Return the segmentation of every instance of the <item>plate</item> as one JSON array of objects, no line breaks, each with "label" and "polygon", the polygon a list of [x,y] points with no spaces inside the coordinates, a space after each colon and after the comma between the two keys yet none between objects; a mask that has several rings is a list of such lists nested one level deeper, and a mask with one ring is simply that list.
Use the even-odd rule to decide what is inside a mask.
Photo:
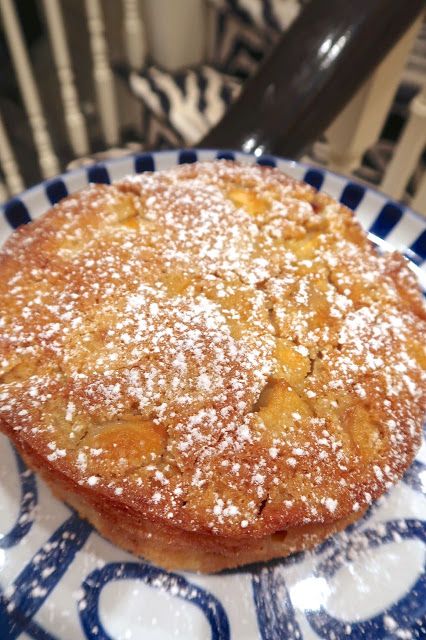
[{"label": "plate", "polygon": [[[214,576],[164,571],[114,547],[62,503],[53,498],[45,485],[29,471],[4,436],[0,436],[0,640],[32,640],[164,640],[168,639],[201,640],[237,640],[392,639],[409,640],[426,637],[426,444],[401,482],[369,510],[363,519],[310,552],[297,554],[289,558],[230,571]],[[131,173],[168,168],[177,164],[221,157],[276,166],[295,178],[303,179],[349,206],[381,250],[396,248],[405,253],[426,290],[426,220],[374,190],[326,170],[267,156],[256,157],[238,153],[187,150],[140,154],[73,171],[32,188],[5,205],[0,216],[0,238],[2,243],[15,227],[36,218],[67,194],[83,188],[90,182],[109,182]]]}]

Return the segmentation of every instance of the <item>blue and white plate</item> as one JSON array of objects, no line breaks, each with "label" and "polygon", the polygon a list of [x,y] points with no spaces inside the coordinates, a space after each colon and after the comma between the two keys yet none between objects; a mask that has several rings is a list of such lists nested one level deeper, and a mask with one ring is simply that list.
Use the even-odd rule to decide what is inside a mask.
[{"label": "blue and white plate", "polygon": [[[107,542],[67,507],[53,498],[45,485],[28,470],[2,435],[0,439],[0,640],[83,640],[164,640],[177,638],[183,640],[212,640],[355,639],[426,639],[426,444],[402,482],[371,508],[362,520],[315,550],[286,559],[211,576],[186,573],[169,573],[124,552]],[[0,238],[2,242],[17,226],[39,216],[59,199],[86,186],[90,182],[109,182],[135,172],[168,168],[179,163],[223,157],[277,166],[293,177],[302,178],[354,209],[358,218],[383,251],[395,247],[407,255],[426,290],[426,220],[375,191],[331,172],[280,159],[210,151],[185,151],[143,154],[77,170],[34,187],[6,204],[0,217]]]}]

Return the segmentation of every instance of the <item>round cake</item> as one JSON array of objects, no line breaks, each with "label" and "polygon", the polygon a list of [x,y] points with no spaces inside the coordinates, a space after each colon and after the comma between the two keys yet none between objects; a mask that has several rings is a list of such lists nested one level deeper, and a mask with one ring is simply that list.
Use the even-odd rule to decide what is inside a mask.
[{"label": "round cake", "polygon": [[36,469],[55,492],[115,544],[168,568],[213,571],[290,554],[312,546],[360,517],[368,506],[404,474],[420,443],[426,400],[426,314],[416,280],[401,254],[378,255],[350,211],[328,196],[269,167],[218,161],[132,176],[111,185],[94,185],[62,200],[40,219],[16,230],[0,254],[0,425],[31,468]]}]

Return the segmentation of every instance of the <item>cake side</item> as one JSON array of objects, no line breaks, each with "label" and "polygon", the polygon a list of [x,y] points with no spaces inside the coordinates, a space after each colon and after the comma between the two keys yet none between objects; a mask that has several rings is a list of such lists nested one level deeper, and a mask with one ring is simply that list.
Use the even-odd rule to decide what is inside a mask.
[{"label": "cake side", "polygon": [[121,548],[140,556],[169,570],[185,570],[211,573],[257,562],[264,562],[278,557],[283,558],[293,553],[311,549],[335,533],[341,531],[360,517],[361,513],[353,513],[342,519],[327,523],[317,524],[310,524],[288,528],[265,536],[228,537],[184,530],[163,522],[144,517],[139,513],[131,511],[119,502],[97,495],[96,492],[83,490],[68,478],[46,468],[43,460],[33,455],[27,456],[23,450],[19,451],[31,468],[38,473],[49,486],[56,497],[75,509],[81,517],[89,521],[101,535]]}]

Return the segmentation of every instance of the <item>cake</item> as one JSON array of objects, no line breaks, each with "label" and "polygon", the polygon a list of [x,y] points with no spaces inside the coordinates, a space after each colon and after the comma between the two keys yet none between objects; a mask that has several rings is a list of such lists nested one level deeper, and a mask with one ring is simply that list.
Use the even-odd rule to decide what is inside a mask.
[{"label": "cake", "polygon": [[349,210],[328,196],[269,167],[216,160],[131,176],[113,184],[95,184],[62,200],[38,220],[19,228],[7,241],[0,254],[0,429],[10,438],[29,466],[38,472],[54,492],[113,543],[167,568],[210,572],[282,556],[311,547],[354,521],[404,474],[419,447],[426,404],[426,313],[415,277],[399,253],[378,254]]}]

